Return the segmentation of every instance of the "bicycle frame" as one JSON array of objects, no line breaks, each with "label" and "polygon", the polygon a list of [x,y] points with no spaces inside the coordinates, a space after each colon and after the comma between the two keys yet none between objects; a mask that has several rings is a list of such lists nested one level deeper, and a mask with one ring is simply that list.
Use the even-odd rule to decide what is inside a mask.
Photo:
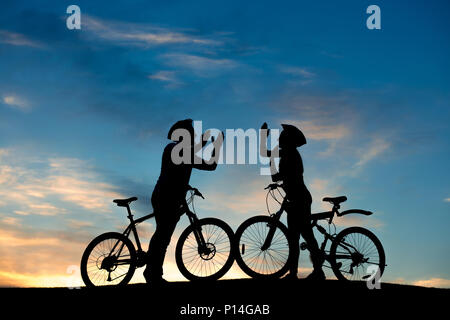
[{"label": "bicycle frame", "polygon": [[134,221],[133,216],[130,211],[129,206],[127,206],[128,212],[128,218],[130,219],[130,223],[123,233],[124,236],[129,237],[130,233],[132,233],[134,237],[138,251],[142,251],[142,248],[140,240],[137,232],[136,225],[142,222],[152,218],[156,216],[154,215],[156,214],[152,213],[142,217],[135,220]]},{"label": "bicycle frame", "polygon": [[[138,219],[134,220],[129,205],[126,206],[127,210],[128,216],[127,216],[130,221],[130,223],[127,227],[122,234],[128,239],[131,233],[132,233],[134,237],[136,244],[137,248],[136,253],[137,251],[137,257],[136,266],[139,267],[145,265],[144,258],[145,253],[142,249],[140,239],[136,227],[136,225],[144,221],[154,217],[156,215],[153,213],[149,214]],[[133,263],[129,259],[122,259],[118,260],[115,260],[114,265],[124,265]],[[115,252],[116,248],[120,241],[117,241],[114,245],[109,254],[107,258],[111,257],[111,255]],[[120,247],[117,252],[117,256],[119,257],[122,251],[125,244],[123,241]]]},{"label": "bicycle frame", "polygon": [[[335,204],[331,211],[324,212],[311,214],[311,220],[312,228],[316,228],[324,237],[324,239],[320,246],[320,250],[323,254],[325,260],[329,261],[329,255],[325,254],[325,249],[328,241],[334,242],[336,237],[328,233],[325,228],[317,224],[317,221],[327,219],[330,225],[335,215],[339,217],[349,214],[354,213],[366,215],[370,215],[373,213],[371,212],[359,209],[352,209],[341,212],[339,212],[340,206]],[[275,213],[271,215],[273,222],[268,233],[265,241],[260,250],[267,250],[271,245],[276,229],[276,225],[279,221],[285,209],[287,199],[284,199],[279,210]],[[341,246],[347,250],[351,255],[350,247],[356,250],[352,245],[345,243],[341,242]],[[336,258],[348,258],[350,255],[337,255]]]},{"label": "bicycle frame", "polygon": [[[155,213],[148,214],[135,220],[131,211],[129,205],[126,205],[127,213],[128,213],[127,217],[130,221],[130,223],[127,227],[122,233],[125,237],[129,238],[132,233],[137,247],[138,259],[138,266],[146,264],[138,258],[146,253],[142,250],[142,247],[138,233],[136,227],[136,225],[147,220],[155,217]],[[208,253],[207,250],[206,242],[203,236],[201,227],[198,226],[199,219],[195,213],[191,211],[186,203],[182,209],[183,213],[179,216],[186,214],[188,217],[189,221],[194,230],[194,234],[197,242],[199,244],[198,248],[199,254],[204,253]],[[130,259],[120,259],[122,260],[117,260],[115,264],[119,265],[124,264],[130,264]],[[118,240],[111,250],[109,258],[115,250],[119,242]],[[118,257],[119,256],[125,244],[123,242],[117,253]]]}]

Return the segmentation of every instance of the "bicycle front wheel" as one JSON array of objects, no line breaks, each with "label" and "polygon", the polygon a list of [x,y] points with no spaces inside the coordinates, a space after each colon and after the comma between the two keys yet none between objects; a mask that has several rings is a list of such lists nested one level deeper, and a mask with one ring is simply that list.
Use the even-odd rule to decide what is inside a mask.
[{"label": "bicycle front wheel", "polygon": [[101,235],[92,240],[85,250],[82,257],[81,264],[81,275],[84,282],[87,287],[114,285],[126,285],[131,279],[135,271],[136,253],[133,243],[126,237],[120,233],[110,232]]},{"label": "bicycle front wheel", "polygon": [[353,280],[366,281],[372,271],[370,268],[375,268],[380,278],[383,274],[385,266],[385,254],[381,243],[377,237],[370,231],[364,228],[358,227],[350,227],[342,231],[337,235],[330,248],[330,260],[332,269],[334,273],[339,280]]},{"label": "bicycle front wheel", "polygon": [[[242,223],[236,232],[235,241],[236,260],[241,269],[248,275],[254,278],[278,278],[284,275],[287,271],[289,267],[288,263],[290,254],[288,236],[288,230],[286,226],[280,222],[268,216],[255,216]],[[265,241],[272,230],[273,237],[269,247],[264,248]]]},{"label": "bicycle front wheel", "polygon": [[[222,277],[231,267],[234,260],[231,249],[234,234],[232,229],[224,221],[214,218],[206,218],[198,221],[197,224],[189,226],[181,235],[177,243],[176,250],[176,263],[181,273],[189,280],[216,280]],[[204,246],[200,245],[197,239],[200,235],[200,231],[205,242]]]}]

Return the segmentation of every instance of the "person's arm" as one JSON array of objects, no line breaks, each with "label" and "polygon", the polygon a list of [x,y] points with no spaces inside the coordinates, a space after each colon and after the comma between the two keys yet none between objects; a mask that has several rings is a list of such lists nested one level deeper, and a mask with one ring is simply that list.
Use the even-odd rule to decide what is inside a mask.
[{"label": "person's arm", "polygon": [[279,145],[277,145],[271,150],[270,151],[267,147],[267,137],[268,137],[270,133],[270,129],[268,129],[268,126],[266,122],[261,126],[260,135],[260,146],[259,151],[260,149],[260,155],[263,157],[267,157],[271,158],[271,169],[273,173],[274,171],[274,165],[272,169],[272,162],[273,158],[278,157],[279,157]]},{"label": "person's arm", "polygon": [[282,174],[282,162],[280,158],[279,170],[280,169],[278,172],[274,162],[274,157],[271,157],[270,161],[271,177],[273,182],[277,182],[282,181],[284,180]]},{"label": "person's arm", "polygon": [[260,149],[260,155],[263,157],[271,157],[272,153],[272,151],[267,149],[267,137],[268,137],[270,133],[270,129],[268,129],[268,126],[266,122],[264,122],[260,130],[260,146],[259,151]]},{"label": "person's arm", "polygon": [[[210,171],[214,171],[217,167],[217,165],[220,150],[223,143],[224,137],[224,135],[222,131],[221,136],[220,134],[216,143],[214,143],[215,141],[214,137],[211,137],[211,141],[214,145],[214,148],[211,155],[211,159],[208,161],[198,157],[194,154],[193,168],[200,170]],[[202,139],[202,147],[207,143]],[[219,151],[216,151],[217,148]],[[217,157],[216,159],[216,155],[217,153]]]},{"label": "person's arm", "polygon": [[268,129],[268,125],[265,121],[264,123],[261,127],[260,134],[260,155],[263,157],[269,157],[270,159],[270,163],[271,177],[273,182],[277,182],[282,180],[282,176],[281,175],[277,170],[274,160],[277,157],[279,157],[279,145],[277,145],[271,150],[267,149],[267,137],[268,137],[270,133],[270,129]]},{"label": "person's arm", "polygon": [[213,171],[216,169],[217,165],[217,164],[214,160],[212,163],[208,163],[203,159],[202,158],[202,162],[197,164],[195,163],[193,164],[193,168],[195,169],[207,171]]}]

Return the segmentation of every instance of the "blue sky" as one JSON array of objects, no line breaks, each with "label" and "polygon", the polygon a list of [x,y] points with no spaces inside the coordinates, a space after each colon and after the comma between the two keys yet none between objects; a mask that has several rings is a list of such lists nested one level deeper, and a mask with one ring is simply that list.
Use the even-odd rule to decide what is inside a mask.
[{"label": "blue sky", "polygon": [[[0,230],[0,254],[6,258],[0,264],[0,285],[65,285],[67,266],[78,264],[85,245],[98,233],[120,228],[125,222],[124,214],[110,202],[115,197],[137,195],[140,199],[134,208],[140,214],[150,211],[149,197],[159,173],[161,155],[170,124],[185,117],[203,121],[204,128],[258,128],[265,120],[274,128],[286,122],[298,125],[305,133],[308,144],[300,149],[305,165],[305,180],[314,195],[314,211],[328,208],[319,200],[324,196],[348,195],[346,207],[364,208],[376,212],[371,218],[352,217],[338,222],[339,229],[352,224],[364,225],[376,233],[385,245],[388,266],[384,281],[450,287],[449,233],[450,195],[448,162],[450,133],[449,72],[449,23],[446,17],[449,7],[447,1],[357,1],[312,3],[300,1],[229,1],[222,3],[207,1],[128,1],[124,2],[84,1],[69,3],[58,1],[2,1],[0,13]],[[235,227],[250,216],[265,213],[264,188],[270,178],[259,175],[259,165],[221,165],[214,173],[194,172],[191,184],[202,190],[207,200],[197,201],[200,216],[218,216]],[[81,9],[81,30],[67,30],[65,8],[76,3]],[[376,3],[381,9],[381,30],[367,30],[365,8]],[[179,279],[170,251],[167,260],[169,279]],[[311,266],[304,257],[300,266],[305,274]],[[155,227],[148,224],[142,229],[149,235]],[[181,221],[177,235],[187,222]]]}]

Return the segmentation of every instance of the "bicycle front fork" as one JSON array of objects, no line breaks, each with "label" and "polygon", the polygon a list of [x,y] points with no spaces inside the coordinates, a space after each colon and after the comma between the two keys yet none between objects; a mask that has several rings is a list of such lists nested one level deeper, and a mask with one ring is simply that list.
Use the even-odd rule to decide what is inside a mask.
[{"label": "bicycle front fork", "polygon": [[269,223],[268,222],[269,231],[268,233],[265,241],[261,248],[262,251],[264,251],[268,249],[271,245],[277,226],[277,222],[279,221],[280,216],[282,212],[282,209],[275,214],[271,216],[273,220]]},{"label": "bicycle front fork", "polygon": [[207,250],[207,245],[202,233],[202,229],[200,225],[199,220],[196,215],[192,212],[187,210],[186,214],[187,214],[192,227],[193,227],[193,233],[198,245],[198,253],[201,254],[208,253]]}]

